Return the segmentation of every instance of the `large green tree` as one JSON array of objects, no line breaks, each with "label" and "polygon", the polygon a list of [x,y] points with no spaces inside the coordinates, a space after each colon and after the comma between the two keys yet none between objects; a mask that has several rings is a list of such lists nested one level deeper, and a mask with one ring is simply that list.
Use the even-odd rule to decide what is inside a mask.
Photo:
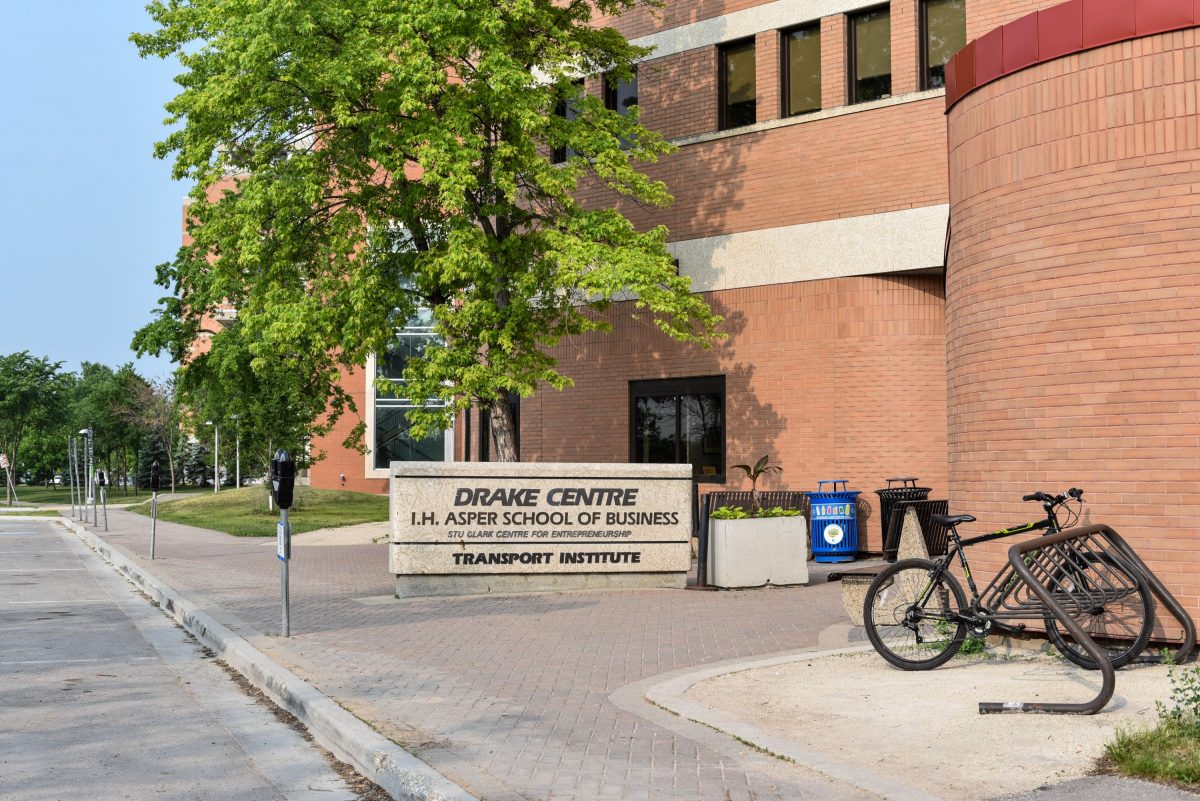
[{"label": "large green tree", "polygon": [[[173,157],[175,177],[196,181],[187,223],[193,242],[159,270],[158,281],[172,293],[134,342],[139,352],[167,350],[184,362],[208,312],[230,303],[237,309],[240,337],[256,374],[284,367],[337,413],[351,404],[337,383],[341,373],[386,347],[396,328],[420,309],[431,310],[441,341],[407,363],[405,394],[420,404],[437,398],[447,403],[412,414],[417,435],[449,424],[455,413],[473,404],[490,410],[499,458],[516,459],[507,393],[570,385],[547,350],[565,337],[607,327],[604,311],[620,297],[674,338],[708,343],[719,321],[673,265],[662,226],[640,231],[617,210],[579,203],[578,189],[597,186],[651,207],[671,202],[666,187],[640,171],[671,148],[632,113],[623,116],[582,93],[579,77],[604,73],[627,80],[646,50],[631,45],[614,29],[593,24],[596,14],[618,15],[640,0],[158,0],[147,7],[158,29],[132,37],[143,55],[179,59],[181,93],[167,105],[174,130],[156,147],[158,157]],[[566,151],[566,163],[554,164],[555,149]]]},{"label": "large green tree", "polygon": [[46,358],[32,356],[26,351],[0,356],[0,453],[6,457],[6,500],[11,506],[13,480],[8,480],[9,476],[19,475],[23,468],[22,446],[32,433],[52,431],[62,425],[64,406],[64,377],[60,372],[61,362],[52,362]]}]

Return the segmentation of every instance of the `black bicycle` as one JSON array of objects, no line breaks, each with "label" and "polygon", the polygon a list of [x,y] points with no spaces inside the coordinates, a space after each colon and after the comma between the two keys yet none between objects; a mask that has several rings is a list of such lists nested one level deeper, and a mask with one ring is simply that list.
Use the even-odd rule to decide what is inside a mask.
[{"label": "black bicycle", "polygon": [[[992,632],[1017,634],[1025,629],[1025,624],[1013,625],[1006,621],[1042,618],[1049,639],[1067,659],[1089,670],[1099,666],[1019,577],[1009,564],[979,593],[963,549],[980,543],[1044,529],[1047,535],[1061,531],[1060,512],[1069,528],[1078,521],[1084,491],[1072,488],[1064,496],[1038,492],[1024,496],[1023,500],[1042,502],[1046,519],[964,540],[957,535],[957,525],[976,521],[972,515],[933,515],[932,521],[949,529],[950,548],[940,560],[908,559],[892,563],[875,578],[868,590],[863,608],[866,632],[874,648],[888,662],[904,670],[928,670],[942,665],[958,652],[969,633],[980,638]],[[1053,574],[1043,577],[1054,598],[1110,658],[1115,669],[1135,659],[1148,643],[1154,623],[1154,602],[1145,580],[1129,565],[1109,552],[1088,550],[1059,553]],[[949,571],[957,556],[971,593],[970,605],[957,578]]]}]

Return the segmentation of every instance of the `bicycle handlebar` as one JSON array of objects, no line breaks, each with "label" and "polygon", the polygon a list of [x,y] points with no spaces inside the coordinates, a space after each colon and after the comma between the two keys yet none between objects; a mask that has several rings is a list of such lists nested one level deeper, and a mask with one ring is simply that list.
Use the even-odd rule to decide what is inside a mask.
[{"label": "bicycle handlebar", "polygon": [[1065,502],[1069,499],[1074,500],[1082,500],[1083,490],[1078,488],[1070,488],[1065,495],[1052,495],[1042,492],[1037,492],[1023,496],[1023,501],[1036,501],[1051,504],[1061,504]]}]

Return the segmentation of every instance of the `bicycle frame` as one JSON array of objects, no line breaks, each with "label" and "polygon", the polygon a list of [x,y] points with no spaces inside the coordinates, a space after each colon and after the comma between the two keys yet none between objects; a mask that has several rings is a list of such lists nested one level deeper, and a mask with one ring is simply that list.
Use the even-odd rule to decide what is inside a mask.
[{"label": "bicycle frame", "polygon": [[[1060,531],[1056,513],[1052,510],[1047,510],[1047,517],[1042,520],[966,539],[959,538],[956,531],[952,529],[950,536],[952,544],[946,555],[939,560],[927,587],[921,594],[920,604],[928,600],[928,594],[953,562],[956,555],[963,570],[971,596],[969,607],[961,613],[962,617],[981,617],[990,620],[1027,619],[1031,616],[1028,611],[1005,612],[998,611],[1006,598],[1019,584],[1019,579],[1011,565],[1000,571],[980,592],[974,580],[964,551],[967,547],[1024,533],[1047,529],[1046,537]],[[983,598],[989,598],[990,603],[984,605]],[[968,624],[975,621],[967,618]]]}]

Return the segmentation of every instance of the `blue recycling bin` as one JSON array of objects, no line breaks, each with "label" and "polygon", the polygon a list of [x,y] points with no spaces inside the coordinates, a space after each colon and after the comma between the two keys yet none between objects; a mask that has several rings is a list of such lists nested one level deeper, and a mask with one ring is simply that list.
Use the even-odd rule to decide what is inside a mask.
[{"label": "blue recycling bin", "polygon": [[[815,561],[823,563],[836,563],[854,561],[858,552],[857,500],[860,491],[846,491],[847,480],[824,480],[818,482],[818,491],[806,493],[810,500],[812,548]],[[833,491],[825,491],[825,485],[832,485]]]}]

